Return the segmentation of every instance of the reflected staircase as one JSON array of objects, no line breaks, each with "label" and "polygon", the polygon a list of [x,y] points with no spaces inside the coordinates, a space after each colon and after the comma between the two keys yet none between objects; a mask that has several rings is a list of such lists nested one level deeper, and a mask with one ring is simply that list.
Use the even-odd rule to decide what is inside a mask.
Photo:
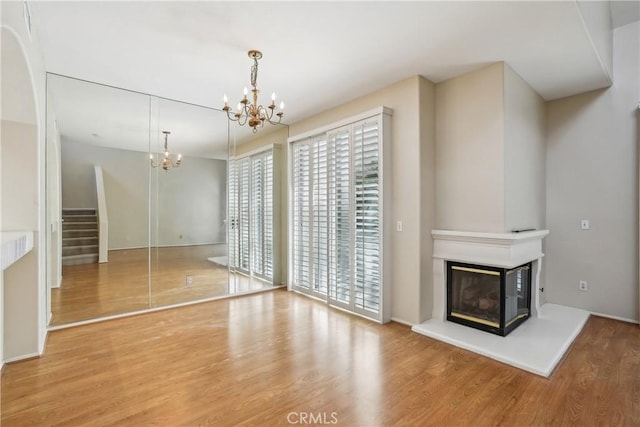
[{"label": "reflected staircase", "polygon": [[62,266],[97,263],[99,255],[98,224],[96,210],[92,209],[64,208],[62,212],[63,225],[62,226]]}]

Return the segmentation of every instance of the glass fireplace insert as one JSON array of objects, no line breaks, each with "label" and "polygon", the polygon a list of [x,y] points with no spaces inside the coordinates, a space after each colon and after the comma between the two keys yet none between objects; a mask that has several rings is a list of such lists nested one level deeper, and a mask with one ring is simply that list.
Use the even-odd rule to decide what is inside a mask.
[{"label": "glass fireplace insert", "polygon": [[447,320],[502,336],[506,336],[530,316],[531,286],[531,270],[532,262],[510,269],[448,261],[447,266]]}]

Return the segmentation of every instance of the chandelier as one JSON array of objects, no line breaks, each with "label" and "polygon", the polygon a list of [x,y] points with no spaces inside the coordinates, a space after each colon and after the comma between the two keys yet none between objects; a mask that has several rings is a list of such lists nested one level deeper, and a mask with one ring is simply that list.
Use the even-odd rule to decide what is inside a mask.
[{"label": "chandelier", "polygon": [[150,153],[150,163],[153,168],[158,168],[156,167],[161,166],[163,170],[167,171],[172,168],[176,168],[180,166],[182,161],[181,154],[178,154],[177,157],[174,155],[170,155],[168,149],[168,135],[172,132],[168,131],[163,131],[165,136],[164,147],[164,155],[158,164],[154,162],[154,158],[152,153]]},{"label": "chandelier", "polygon": [[[247,98],[248,92],[247,86],[244,89],[244,96],[237,106],[237,110],[235,113],[231,112],[226,94],[224,96],[224,105],[223,109],[227,114],[229,120],[238,122],[242,126],[248,122],[249,126],[253,128],[253,132],[256,133],[259,127],[263,127],[265,122],[275,125],[280,123],[283,115],[284,102],[280,102],[279,111],[275,113],[276,107],[275,101],[276,97],[275,93],[272,94],[271,103],[266,108],[258,103],[258,95],[259,91],[257,87],[258,60],[262,58],[262,52],[255,50],[250,50],[247,55],[255,61],[251,68],[251,77],[252,93],[253,103]],[[277,117],[277,122],[274,116],[274,112]]]}]

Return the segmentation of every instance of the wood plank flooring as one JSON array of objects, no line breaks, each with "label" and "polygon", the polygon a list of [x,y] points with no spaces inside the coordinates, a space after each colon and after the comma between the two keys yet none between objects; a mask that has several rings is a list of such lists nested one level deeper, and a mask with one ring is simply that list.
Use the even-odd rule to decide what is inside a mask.
[{"label": "wood plank flooring", "polygon": [[409,327],[395,323],[381,325],[329,308],[323,303],[282,290],[200,304],[51,332],[44,357],[8,365],[1,381],[1,426],[166,426],[303,425],[299,420],[333,422],[340,426],[494,426],[579,426],[640,425],[640,327],[600,317],[592,317],[553,376],[549,380],[411,332]]},{"label": "wood plank flooring", "polygon": [[[200,246],[170,247],[163,248],[115,250],[109,252],[109,262],[102,264],[91,264],[68,266],[63,267],[63,279],[61,288],[52,289],[51,296],[52,317],[51,324],[56,325],[179,303],[213,297],[228,295],[230,291],[239,292],[270,287],[264,282],[254,280],[248,285],[246,280],[238,279],[239,284],[230,287],[228,281],[228,271],[226,267],[210,262],[208,258],[219,254],[219,245],[202,245]],[[188,285],[185,280],[187,274],[194,280]]]}]

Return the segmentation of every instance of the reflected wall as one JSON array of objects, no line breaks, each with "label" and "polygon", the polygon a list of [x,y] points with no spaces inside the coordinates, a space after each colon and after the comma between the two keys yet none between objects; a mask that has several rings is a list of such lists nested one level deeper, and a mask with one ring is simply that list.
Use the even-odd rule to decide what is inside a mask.
[{"label": "reflected wall", "polygon": [[[48,296],[52,326],[220,296],[229,294],[227,265],[221,261],[227,253],[226,237],[228,126],[226,116],[220,111],[48,73],[47,148]],[[164,154],[164,131],[169,131],[168,148],[171,153],[182,153],[180,167],[166,169],[153,166],[149,156],[155,156],[157,162]],[[106,246],[106,262],[97,262],[99,246]]]}]

